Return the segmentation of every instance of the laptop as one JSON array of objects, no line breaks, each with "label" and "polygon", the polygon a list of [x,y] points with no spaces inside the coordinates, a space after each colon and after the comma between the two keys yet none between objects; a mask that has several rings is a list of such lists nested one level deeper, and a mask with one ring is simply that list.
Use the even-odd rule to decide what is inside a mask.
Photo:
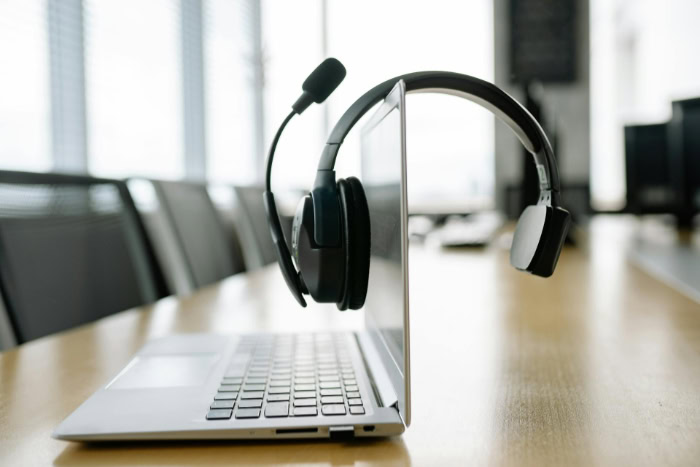
[{"label": "laptop", "polygon": [[61,423],[52,434],[56,439],[85,441],[112,440],[250,439],[386,437],[401,434],[410,423],[410,381],[407,246],[406,148],[405,141],[405,84],[399,82],[364,127],[361,134],[362,177],[370,207],[372,247],[368,296],[364,310],[365,326],[358,332],[309,334],[206,335],[200,334],[176,335],[152,341],[143,347],[117,376],[96,392]]}]

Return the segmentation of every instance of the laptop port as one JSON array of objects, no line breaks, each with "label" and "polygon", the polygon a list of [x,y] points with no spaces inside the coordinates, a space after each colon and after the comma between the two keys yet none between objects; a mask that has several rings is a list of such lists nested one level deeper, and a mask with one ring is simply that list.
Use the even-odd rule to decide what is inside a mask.
[{"label": "laptop port", "polygon": [[342,441],[349,440],[354,438],[354,428],[351,424],[346,426],[335,426],[329,427],[329,436],[331,440],[338,441]]},{"label": "laptop port", "polygon": [[373,425],[367,425],[363,426],[363,431],[368,432],[373,432],[375,430],[375,426]]}]

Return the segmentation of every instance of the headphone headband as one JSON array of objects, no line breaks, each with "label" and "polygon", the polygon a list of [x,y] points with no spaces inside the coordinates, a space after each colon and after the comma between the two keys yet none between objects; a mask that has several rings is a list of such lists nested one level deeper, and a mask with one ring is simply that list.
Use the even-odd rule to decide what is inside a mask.
[{"label": "headphone headband", "polygon": [[388,80],[376,86],[355,101],[343,115],[333,129],[328,139],[318,166],[318,171],[332,171],[339,148],[346,136],[361,117],[382,99],[386,97],[400,79],[405,82],[407,92],[439,92],[451,94],[468,99],[491,111],[513,130],[527,150],[533,154],[540,178],[540,190],[559,192],[560,186],[559,177],[550,143],[540,125],[525,108],[506,93],[491,83],[470,76],[457,73],[436,71],[426,71],[402,75]]}]

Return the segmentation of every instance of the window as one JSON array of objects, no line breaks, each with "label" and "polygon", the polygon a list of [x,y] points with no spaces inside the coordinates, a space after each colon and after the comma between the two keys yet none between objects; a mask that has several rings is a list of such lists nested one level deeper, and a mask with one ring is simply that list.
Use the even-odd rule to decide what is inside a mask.
[{"label": "window", "polygon": [[4,169],[39,171],[49,170],[52,164],[50,135],[50,83],[46,7],[45,0],[3,0],[0,4],[0,62],[2,66],[0,73],[0,166]]},{"label": "window", "polygon": [[[266,151],[279,125],[291,110],[291,106],[301,93],[301,86],[306,77],[323,59],[321,0],[296,0],[292,3],[273,0],[262,1],[263,36],[262,49],[265,68],[264,81],[264,138]],[[313,105],[300,116],[292,120],[281,139],[276,153],[272,184],[279,188],[299,188],[310,189],[315,172],[315,164],[321,152],[324,141],[324,114],[322,106]]]},{"label": "window", "polygon": [[209,179],[218,182],[230,182],[238,184],[250,184],[256,182],[256,175],[262,170],[255,164],[261,164],[261,160],[255,152],[255,120],[250,116],[255,115],[255,55],[251,45],[255,31],[255,20],[252,2],[223,0],[207,0],[204,5],[203,21],[205,77],[207,170]]},{"label": "window", "polygon": [[[445,0],[433,1],[429,6],[396,0],[379,2],[362,0],[353,2],[328,2],[328,49],[330,54],[341,59],[348,69],[348,76],[330,102],[331,125],[335,123],[347,107],[364,92],[385,79],[404,73],[425,70],[441,70],[461,72],[493,82],[493,13],[491,0],[477,0],[466,2]],[[442,95],[426,94],[407,96],[408,191],[410,208],[415,211],[455,211],[494,207],[494,118],[491,113],[468,101]],[[349,153],[358,151],[359,130],[345,142],[339,162],[344,163]],[[321,155],[318,147],[314,157]]]},{"label": "window", "polygon": [[[197,0],[76,0],[70,14],[82,14],[83,40],[57,40],[63,53],[78,60],[71,63],[85,76],[85,88],[60,72],[52,85],[77,106],[66,106],[59,117],[80,123],[65,132],[81,146],[79,171],[85,166],[84,145],[87,141],[87,171],[109,177],[143,176],[158,178],[201,176],[205,157],[207,178],[216,182],[248,184],[262,181],[264,158],[272,137],[298,95],[304,78],[326,56],[336,56],[348,67],[348,77],[326,104],[309,108],[301,118],[294,119],[280,143],[274,177],[276,188],[309,188],[329,129],[352,102],[373,85],[392,76],[420,69],[447,69],[493,80],[492,7],[490,0],[438,0],[429,7],[394,0],[345,2],[324,0],[203,0],[201,22]],[[51,148],[50,69],[63,71],[61,62],[51,63],[48,46],[57,44],[49,35],[45,0],[4,0],[0,5],[0,61],[9,65],[0,76],[0,162],[3,168],[50,169],[52,162],[76,153],[73,146]],[[412,201],[439,199],[487,203],[493,198],[493,116],[469,102],[433,95],[409,97],[409,173],[422,173],[408,184]],[[339,161],[339,172],[359,173],[357,130],[349,138]],[[204,112],[204,123],[194,128],[184,117],[185,107]],[[80,27],[80,21],[67,17],[66,27]],[[54,111],[54,130],[61,127]],[[87,124],[83,125],[82,96]],[[187,114],[199,123],[194,111]]]},{"label": "window", "polygon": [[87,106],[89,162],[90,173],[113,177],[136,175],[164,178],[178,178],[184,176],[181,60],[179,2],[172,0],[126,0],[114,1],[84,0]]}]

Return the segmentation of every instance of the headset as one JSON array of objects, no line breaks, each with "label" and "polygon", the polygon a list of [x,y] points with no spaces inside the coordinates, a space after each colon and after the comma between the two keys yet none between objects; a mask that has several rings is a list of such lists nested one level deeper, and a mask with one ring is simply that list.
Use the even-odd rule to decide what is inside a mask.
[{"label": "headset", "polygon": [[550,277],[554,271],[568,231],[571,215],[560,206],[560,182],[553,150],[541,126],[523,106],[495,85],[468,75],[441,71],[428,71],[405,74],[385,81],[365,93],[349,107],[332,130],[322,153],[311,192],[300,201],[292,224],[292,251],[291,255],[284,237],[270,184],[270,175],[275,149],[284,127],[295,114],[299,114],[313,102],[322,103],[345,77],[345,69],[336,59],[327,59],[304,81],[303,93],[279,129],[271,145],[267,160],[266,189],[263,196],[272,238],[282,273],[290,290],[301,306],[307,306],[303,295],[308,294],[318,303],[336,303],[338,310],[361,309],[366,299],[369,275],[371,242],[369,209],[362,184],[356,177],[336,180],[334,165],[339,150],[346,136],[361,117],[388,94],[399,80],[404,80],[407,92],[434,92],[451,94],[467,99],[491,111],[511,128],[524,146],[532,155],[538,172],[540,193],[537,204],[528,206],[519,218],[513,238],[510,255],[511,264],[517,269],[542,277]]}]

